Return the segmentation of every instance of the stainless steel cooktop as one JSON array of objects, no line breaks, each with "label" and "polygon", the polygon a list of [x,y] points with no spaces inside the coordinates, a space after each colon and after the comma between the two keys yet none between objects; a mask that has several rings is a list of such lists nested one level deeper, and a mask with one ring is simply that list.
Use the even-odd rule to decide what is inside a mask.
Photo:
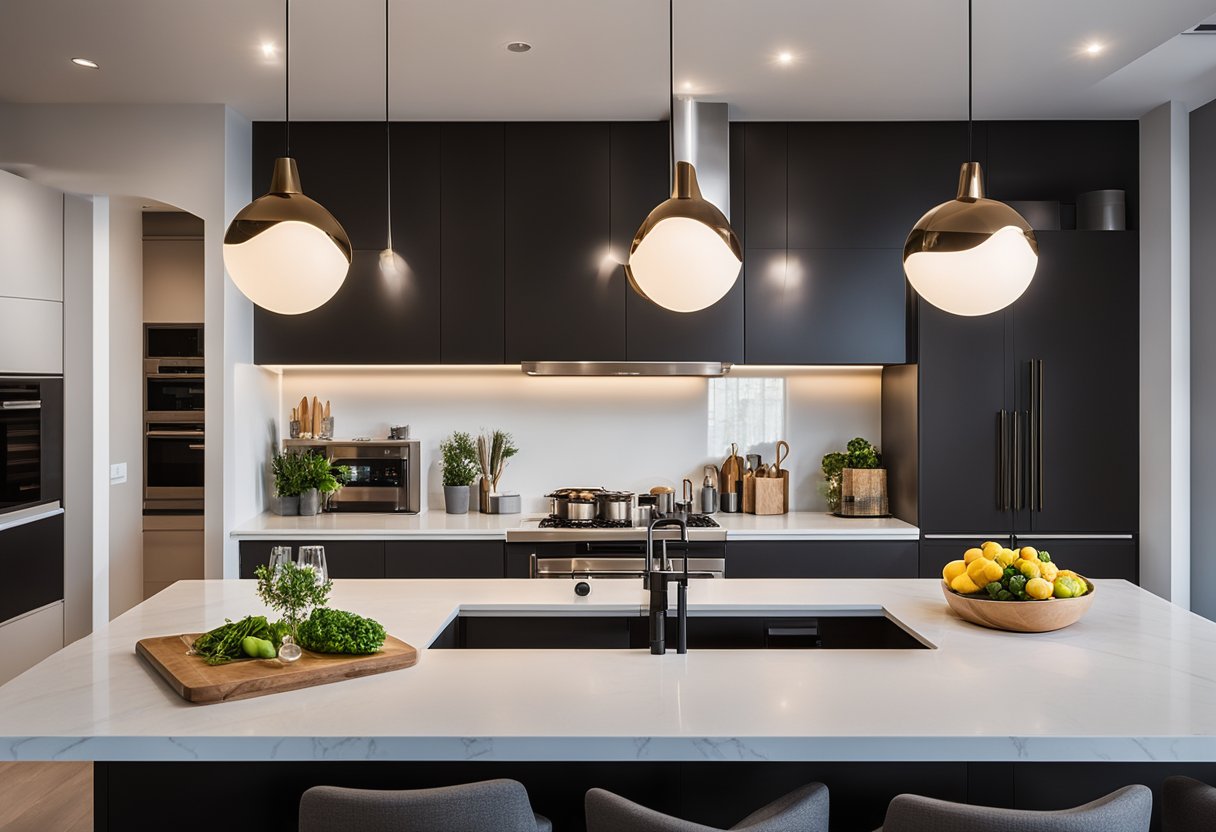
[{"label": "stainless steel cooktop", "polygon": [[[624,523],[598,520],[581,523],[550,517],[525,520],[518,528],[506,530],[506,542],[587,541],[645,541],[647,528]],[[710,515],[694,514],[689,517],[689,540],[694,541],[725,541],[727,532]],[[655,531],[655,540],[679,540],[679,529],[666,528]]]}]

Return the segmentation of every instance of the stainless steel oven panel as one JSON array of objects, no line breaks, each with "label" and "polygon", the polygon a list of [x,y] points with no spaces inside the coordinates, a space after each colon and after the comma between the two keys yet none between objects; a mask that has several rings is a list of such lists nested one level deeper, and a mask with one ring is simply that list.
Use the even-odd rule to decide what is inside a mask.
[{"label": "stainless steel oven panel", "polygon": [[[560,557],[535,557],[531,558],[531,578],[641,578],[644,573],[644,558],[632,557],[602,557],[598,558]],[[723,578],[725,571],[725,558],[694,557],[689,559],[689,578]],[[683,571],[684,558],[674,556],[671,560],[671,569]]]},{"label": "stainless steel oven panel", "polygon": [[145,424],[144,472],[144,509],[189,511],[202,510],[204,506],[205,446],[205,430],[198,422],[178,424],[171,420]]},{"label": "stainless steel oven panel", "polygon": [[63,382],[61,377],[0,377],[0,515],[55,502],[62,499],[63,463]]}]

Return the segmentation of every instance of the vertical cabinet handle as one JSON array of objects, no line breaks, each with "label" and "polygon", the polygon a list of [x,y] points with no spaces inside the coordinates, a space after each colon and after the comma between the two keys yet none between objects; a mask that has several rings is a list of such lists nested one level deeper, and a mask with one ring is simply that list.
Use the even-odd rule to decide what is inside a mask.
[{"label": "vertical cabinet handle", "polygon": [[1021,428],[1020,411],[1013,410],[1013,460],[1012,485],[1014,509],[1019,511],[1023,509],[1022,462],[1023,458],[1021,438]]},{"label": "vertical cabinet handle", "polygon": [[1009,480],[1008,427],[1007,411],[1003,409],[999,411],[998,428],[997,479],[996,493],[998,510],[1007,511],[1010,507],[1010,498],[1008,486]]},{"label": "vertical cabinet handle", "polygon": [[1037,509],[1042,512],[1044,505],[1044,452],[1043,448],[1044,440],[1044,361],[1040,358],[1037,362],[1037,378],[1034,407],[1036,408],[1036,446],[1033,450],[1036,460],[1037,486]]},{"label": "vertical cabinet handle", "polygon": [[1029,499],[1029,507],[1032,512],[1037,506],[1038,471],[1037,462],[1038,432],[1038,410],[1036,402],[1037,390],[1037,364],[1036,360],[1029,360],[1029,386],[1028,436],[1029,462],[1028,475]]}]

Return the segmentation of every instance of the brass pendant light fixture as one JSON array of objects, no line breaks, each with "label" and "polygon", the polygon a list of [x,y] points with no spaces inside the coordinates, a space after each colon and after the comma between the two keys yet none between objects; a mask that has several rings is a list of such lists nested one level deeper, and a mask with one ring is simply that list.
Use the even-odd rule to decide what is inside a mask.
[{"label": "brass pendant light fixture", "polygon": [[308,312],[324,304],[338,291],[345,279],[352,259],[352,246],[341,224],[321,205],[303,194],[296,162],[290,153],[289,72],[290,20],[290,0],[285,1],[285,156],[276,159],[269,191],[238,212],[227,229],[224,241],[224,264],[236,287],[256,305],[276,313],[290,315]]},{"label": "brass pendant light fixture", "polygon": [[387,246],[379,254],[379,267],[385,278],[397,278],[404,274],[405,266],[403,258],[394,251],[392,240],[392,216],[391,212],[392,196],[391,163],[391,129],[389,117],[389,63],[390,59],[389,44],[390,31],[389,24],[389,0],[385,0],[385,107],[386,176],[387,236]]},{"label": "brass pendant light fixture", "polygon": [[674,86],[674,0],[669,0],[669,90],[671,113],[669,140],[673,178],[672,197],[658,205],[646,218],[634,236],[625,270],[631,285],[637,293],[664,308],[678,312],[692,312],[704,309],[719,301],[734,285],[742,265],[742,249],[739,240],[720,209],[702,197],[693,164],[675,157],[674,124],[675,97]]},{"label": "brass pendant light fixture", "polygon": [[[962,316],[985,315],[1007,307],[1022,295],[1033,279],[1038,259],[1037,241],[1029,223],[1009,205],[984,197],[982,171],[979,162],[969,161],[962,165],[956,199],[934,207],[918,221],[907,238],[903,258],[905,274],[913,287],[927,302],[947,312]],[[969,155],[973,156],[972,147],[973,118],[972,107],[972,1],[968,0],[968,131]]]}]

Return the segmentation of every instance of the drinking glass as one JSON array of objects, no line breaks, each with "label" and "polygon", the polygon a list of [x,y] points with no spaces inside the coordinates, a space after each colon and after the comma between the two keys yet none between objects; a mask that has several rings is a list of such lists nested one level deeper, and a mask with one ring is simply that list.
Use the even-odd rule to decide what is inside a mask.
[{"label": "drinking glass", "polygon": [[317,584],[324,584],[328,579],[328,574],[324,546],[300,546],[298,565],[302,568],[306,567],[313,569]]},{"label": "drinking glass", "polygon": [[271,548],[269,564],[270,571],[273,577],[277,578],[284,564],[292,562],[293,558],[293,551],[291,546],[275,546]]}]

